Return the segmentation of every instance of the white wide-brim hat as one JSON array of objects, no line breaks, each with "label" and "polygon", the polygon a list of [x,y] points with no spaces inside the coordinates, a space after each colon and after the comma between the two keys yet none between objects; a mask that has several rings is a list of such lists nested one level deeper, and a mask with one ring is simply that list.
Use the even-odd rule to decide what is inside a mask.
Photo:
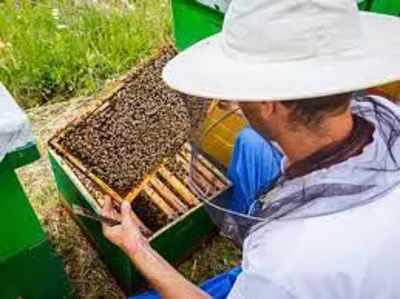
[{"label": "white wide-brim hat", "polygon": [[395,81],[400,79],[400,18],[379,14],[359,12],[355,1],[349,0],[295,0],[233,0],[226,14],[222,32],[200,42],[180,53],[168,63],[163,72],[163,79],[171,88],[193,96],[236,101],[285,100],[305,99],[349,92],[368,88]]}]

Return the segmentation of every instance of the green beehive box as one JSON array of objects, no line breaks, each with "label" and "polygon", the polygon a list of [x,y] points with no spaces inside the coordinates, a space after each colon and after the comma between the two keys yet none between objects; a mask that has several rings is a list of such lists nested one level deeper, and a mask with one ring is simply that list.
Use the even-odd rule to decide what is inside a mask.
[{"label": "green beehive box", "polygon": [[30,143],[25,146],[17,149],[7,155],[0,163],[0,267],[0,298],[9,299],[25,298],[29,299],[62,298],[75,298],[60,260],[55,254],[48,239],[41,226],[24,192],[16,174],[15,169],[39,159],[39,154],[35,144]]},{"label": "green beehive box", "polygon": [[[215,227],[205,210],[203,204],[200,204],[175,220],[167,226],[158,231],[150,238],[150,242],[153,248],[158,252],[168,261],[174,264],[180,261],[209,237],[211,233],[215,230]],[[105,239],[102,233],[101,224],[89,219],[74,217],[86,233],[96,248],[126,294],[128,295],[138,290],[144,280],[131,263],[128,257],[118,248]],[[59,190],[68,205],[76,204],[99,213],[100,207],[95,200],[82,183],[71,168],[69,163],[64,160],[55,150],[49,149],[50,160]],[[219,197],[231,197],[231,189],[229,184],[228,188],[217,195]]]},{"label": "green beehive box", "polygon": [[359,8],[362,10],[369,11],[386,14],[397,16],[400,16],[400,1],[396,0],[361,0],[363,1],[359,1]]},{"label": "green beehive box", "polygon": [[[176,45],[179,50],[183,50],[197,42],[203,39],[221,31],[223,22],[224,14],[231,0],[172,0],[172,4]],[[400,0],[364,0],[359,2],[359,8],[363,10],[393,15],[400,16]]]},{"label": "green beehive box", "polygon": [[39,153],[31,135],[29,125],[26,116],[16,104],[4,86],[0,82],[0,118],[1,122],[0,131],[0,286],[0,299],[10,299],[25,298],[29,299],[62,298],[74,298],[73,291],[69,283],[60,259],[56,256],[46,235],[41,226],[39,221],[26,196],[19,180],[15,172],[16,169],[31,163],[39,159]]},{"label": "green beehive box", "polygon": [[196,0],[172,0],[172,4],[174,27],[175,39],[176,45],[179,50],[183,50],[197,42],[205,38],[221,31],[224,16],[223,14],[223,10],[217,10],[218,4],[215,3],[208,6]]}]

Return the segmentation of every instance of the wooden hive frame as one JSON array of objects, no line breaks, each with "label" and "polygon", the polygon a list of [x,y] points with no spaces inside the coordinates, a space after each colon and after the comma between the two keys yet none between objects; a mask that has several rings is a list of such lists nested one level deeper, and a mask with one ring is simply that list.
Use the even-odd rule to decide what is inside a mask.
[{"label": "wooden hive frame", "polygon": [[[82,172],[86,176],[94,182],[107,194],[121,204],[125,200],[132,201],[140,192],[151,176],[151,173],[136,186],[133,188],[125,198],[122,197],[115,191],[86,167],[83,164],[80,160],[70,153],[62,145],[59,141],[65,136],[67,132],[71,130],[80,123],[92,115],[103,112],[109,105],[109,100],[124,87],[124,78],[114,89],[112,92],[97,102],[92,106],[90,106],[86,112],[72,121],[66,128],[56,133],[49,141],[49,145],[60,153],[65,158]],[[151,172],[154,172],[158,169],[155,169]]]},{"label": "wooden hive frame", "polygon": [[64,157],[84,174],[94,182],[110,196],[119,203],[121,203],[125,200],[132,201],[141,191],[153,175],[161,165],[156,167],[138,184],[132,188],[128,195],[123,198],[106,183],[85,167],[81,161],[70,153],[60,144],[60,138],[64,137],[66,133],[92,115],[101,113],[106,110],[110,103],[110,99],[118,93],[126,84],[126,79],[143,69],[149,61],[158,59],[164,54],[160,52],[141,62],[126,75],[123,76],[118,80],[113,88],[87,108],[86,112],[71,121],[67,126],[67,127],[56,132],[50,139],[48,143],[50,147],[54,148],[56,150]]},{"label": "wooden hive frame", "polygon": [[[192,206],[199,203],[192,193],[176,178],[164,167],[164,162],[155,167],[146,177],[142,179],[140,183],[133,187],[131,191],[123,198],[106,183],[87,168],[83,164],[80,160],[73,155],[59,142],[69,130],[95,113],[100,113],[109,106],[109,102],[92,107],[84,114],[71,122],[65,129],[56,133],[49,141],[49,145],[58,152],[73,165],[79,169],[82,173],[94,182],[107,194],[121,204],[125,200],[131,202],[145,189],[149,192],[148,186],[146,187],[149,183],[155,187],[160,193],[164,193],[170,203],[176,206],[180,205],[182,210],[183,206],[172,196],[155,176],[158,172],[164,178],[168,180],[170,184],[176,188],[182,196],[187,205]],[[221,188],[226,180],[219,170],[218,170],[200,154],[199,164],[195,164],[195,178],[197,177],[200,184],[208,187],[212,187],[214,182],[217,188]],[[190,161],[189,154],[191,150],[191,145],[187,143],[177,155],[177,159],[184,165],[187,171],[189,171]],[[120,83],[115,92],[108,97],[112,97],[122,86]]]}]

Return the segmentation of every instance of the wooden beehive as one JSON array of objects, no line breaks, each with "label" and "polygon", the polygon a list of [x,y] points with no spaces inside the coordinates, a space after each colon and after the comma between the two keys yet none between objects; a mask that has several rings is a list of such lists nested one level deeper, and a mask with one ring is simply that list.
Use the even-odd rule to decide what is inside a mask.
[{"label": "wooden beehive", "polygon": [[[147,181],[140,192],[147,192],[154,200],[159,202],[160,209],[164,215],[171,215],[166,225],[155,230],[145,229],[150,245],[168,261],[174,264],[180,261],[209,237],[216,228],[205,211],[204,205],[188,187],[188,176],[176,176],[167,169],[168,166],[162,165],[157,170]],[[72,164],[68,158],[51,146],[49,150],[49,156],[58,188],[67,205],[77,204],[99,213],[103,204],[103,190],[85,174]],[[76,220],[98,251],[123,290],[129,295],[138,290],[143,282],[143,278],[138,272],[125,254],[106,240],[102,233],[101,224],[85,218],[75,217]],[[196,167],[195,179],[197,184],[201,186],[203,190],[209,190],[209,199],[230,198],[232,190],[231,184],[219,170],[204,155],[200,155]],[[190,156],[190,145],[186,144],[173,160],[182,161],[187,167]],[[146,223],[146,218],[140,220]]]},{"label": "wooden beehive", "polygon": [[[85,114],[73,121],[64,129],[56,133],[49,141],[49,156],[58,188],[62,196],[69,205],[75,204],[90,208],[99,213],[103,204],[104,194],[111,196],[117,205],[126,199],[131,202],[134,217],[141,223],[141,228],[152,246],[171,263],[179,261],[208,237],[216,229],[204,208],[204,204],[191,189],[189,173],[192,145],[184,142],[190,136],[180,134],[179,142],[175,142],[172,153],[164,154],[161,159],[153,159],[151,167],[147,167],[144,175],[140,174],[140,179],[128,184],[126,189],[118,189],[105,177],[100,178],[97,172],[93,171],[93,166],[64,142],[70,135],[82,140],[93,139],[91,135],[80,135],[82,126],[91,119],[105,115],[110,116],[109,112],[121,94],[135,92],[129,80],[123,78],[120,84],[106,96],[92,105]],[[136,289],[141,278],[127,256],[104,238],[100,223],[73,215],[103,257],[122,288],[129,294]],[[195,161],[192,171],[192,179],[209,200],[224,198],[228,199],[231,195],[231,184],[222,173],[211,161],[209,156],[203,151]],[[138,92],[151,90],[151,96],[142,100],[155,100],[159,108],[161,105],[158,96],[177,97],[176,102],[167,101],[167,105],[180,103],[178,109],[182,108],[182,101],[184,96],[164,89],[155,91],[147,86],[140,85]],[[173,134],[179,134],[179,129],[195,128],[195,123],[190,122],[191,118],[186,116],[182,119],[178,119],[178,127],[174,129]],[[131,160],[118,154],[118,160],[126,164],[135,165]],[[142,76],[134,71],[126,77],[131,80]],[[150,64],[150,68],[155,65],[160,69],[165,60],[161,55],[161,63]],[[191,114],[195,116],[202,115],[192,106]],[[161,74],[155,74],[152,79],[161,80]],[[101,130],[108,130],[109,125],[101,125]],[[128,143],[123,141],[116,144],[122,147]],[[131,106],[127,112],[138,113]],[[171,58],[171,48],[167,49],[167,56]],[[96,146],[103,148],[103,144],[97,142]],[[141,84],[146,84],[142,77]],[[69,134],[77,131],[79,134]]]}]

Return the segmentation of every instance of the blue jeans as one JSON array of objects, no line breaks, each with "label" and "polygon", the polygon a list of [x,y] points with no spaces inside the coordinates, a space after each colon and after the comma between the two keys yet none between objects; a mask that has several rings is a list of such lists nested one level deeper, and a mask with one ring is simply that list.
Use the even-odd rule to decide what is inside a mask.
[{"label": "blue jeans", "polygon": [[[233,184],[233,195],[231,208],[237,212],[246,213],[251,213],[253,209],[253,204],[259,193],[267,191],[269,186],[274,182],[281,172],[281,163],[282,155],[271,143],[267,141],[251,128],[246,128],[239,133],[236,140],[233,154],[230,166],[228,172],[228,176]],[[200,288],[216,299],[222,299],[227,297],[242,269],[238,266],[232,270],[221,274],[211,279],[200,285]],[[157,292],[147,292],[139,295],[130,297],[132,299],[151,299],[162,298]]]}]

